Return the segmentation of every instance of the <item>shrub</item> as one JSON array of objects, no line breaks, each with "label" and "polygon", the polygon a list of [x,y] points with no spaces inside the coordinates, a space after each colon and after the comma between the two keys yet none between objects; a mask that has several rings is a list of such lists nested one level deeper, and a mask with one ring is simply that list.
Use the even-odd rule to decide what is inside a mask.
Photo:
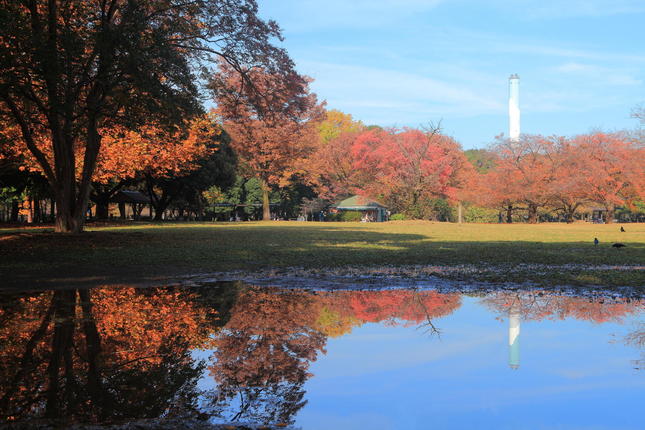
[{"label": "shrub", "polygon": [[393,221],[399,221],[406,220],[406,216],[404,214],[398,213],[390,216],[390,220]]},{"label": "shrub", "polygon": [[361,220],[363,214],[361,212],[357,211],[343,211],[339,213],[339,221],[348,222],[357,222]]},{"label": "shrub", "polygon": [[495,210],[476,206],[470,206],[465,208],[464,213],[464,221],[471,223],[497,223],[499,220],[499,212]]}]

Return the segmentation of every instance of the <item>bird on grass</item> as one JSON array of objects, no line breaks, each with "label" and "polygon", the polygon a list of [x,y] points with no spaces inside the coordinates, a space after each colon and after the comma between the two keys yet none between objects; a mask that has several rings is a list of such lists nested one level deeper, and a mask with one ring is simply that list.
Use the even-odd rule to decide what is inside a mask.
[{"label": "bird on grass", "polygon": [[621,226],[620,230],[621,232],[625,232],[625,230],[623,226]]},{"label": "bird on grass", "polygon": [[594,245],[598,245],[599,244],[599,240],[596,238],[594,238]]},{"label": "bird on grass", "polygon": [[620,248],[626,247],[626,245],[621,243],[616,243],[612,244],[612,247],[619,249]]}]

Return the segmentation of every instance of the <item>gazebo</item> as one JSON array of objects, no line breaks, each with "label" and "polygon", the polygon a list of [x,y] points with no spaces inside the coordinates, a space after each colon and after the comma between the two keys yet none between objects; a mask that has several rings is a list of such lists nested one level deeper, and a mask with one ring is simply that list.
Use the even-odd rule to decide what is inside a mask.
[{"label": "gazebo", "polygon": [[[138,219],[145,206],[150,206],[151,202],[150,198],[144,194],[138,191],[126,190],[119,190],[110,200],[110,202],[119,204],[118,205],[121,218],[126,218],[126,204],[130,204],[132,208],[132,214],[134,219]],[[149,207],[150,216],[152,212]]]},{"label": "gazebo", "polygon": [[363,220],[381,222],[387,221],[387,207],[376,201],[363,196],[355,195],[342,201],[334,206],[333,207],[339,211],[357,211],[363,213]]}]

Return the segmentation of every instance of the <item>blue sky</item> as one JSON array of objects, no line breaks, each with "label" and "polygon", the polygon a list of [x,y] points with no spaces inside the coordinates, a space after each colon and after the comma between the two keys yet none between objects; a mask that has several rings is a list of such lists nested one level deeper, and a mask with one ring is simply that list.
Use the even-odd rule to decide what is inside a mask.
[{"label": "blue sky", "polygon": [[638,127],[638,123],[630,117],[631,109],[645,101],[645,2],[641,0],[353,0],[258,0],[262,17],[274,19],[282,26],[286,39],[284,43],[301,73],[314,77],[313,90],[328,103],[328,109],[341,109],[366,123],[384,126],[417,126],[441,120],[444,132],[455,137],[465,149],[483,147],[508,128],[507,113],[508,75],[519,73],[523,133],[572,135],[600,128],[608,130]]}]

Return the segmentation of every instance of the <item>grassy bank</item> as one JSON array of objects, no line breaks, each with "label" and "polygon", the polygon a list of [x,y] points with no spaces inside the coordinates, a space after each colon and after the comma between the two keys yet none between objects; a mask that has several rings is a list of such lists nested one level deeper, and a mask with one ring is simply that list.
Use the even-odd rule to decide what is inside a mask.
[{"label": "grassy bank", "polygon": [[[0,272],[3,286],[32,288],[42,281],[74,284],[80,282],[134,282],[162,280],[167,277],[186,274],[237,270],[256,271],[271,268],[303,267],[308,268],[335,268],[347,266],[418,265],[498,267],[476,275],[483,281],[534,281],[563,284],[620,285],[645,286],[645,272],[641,270],[612,270],[606,267],[589,270],[587,266],[618,265],[645,265],[645,224],[625,224],[626,233],[620,233],[620,225],[576,224],[510,224],[458,224],[405,221],[384,223],[316,223],[282,222],[139,224],[90,228],[83,235],[57,235],[46,229],[0,229]],[[577,266],[535,271],[530,265]],[[625,243],[624,249],[611,248],[613,242]],[[519,265],[526,268],[509,272],[503,269]],[[594,236],[600,240],[598,247],[593,244]]]}]

